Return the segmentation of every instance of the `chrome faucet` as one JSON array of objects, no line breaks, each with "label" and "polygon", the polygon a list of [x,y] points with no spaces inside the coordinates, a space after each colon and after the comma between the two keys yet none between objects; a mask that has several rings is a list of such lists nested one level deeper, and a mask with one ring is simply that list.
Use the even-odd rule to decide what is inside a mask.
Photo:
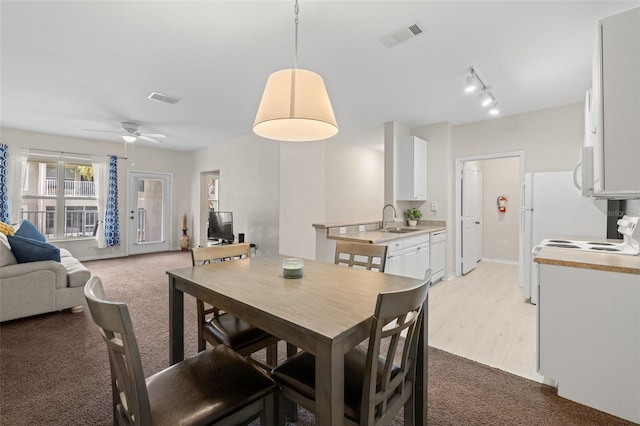
[{"label": "chrome faucet", "polygon": [[396,211],[396,207],[391,204],[387,204],[383,207],[382,214],[382,228],[384,232],[386,229],[386,223],[384,215],[385,211],[387,207],[391,207],[393,210],[393,218],[395,222],[397,212]]}]

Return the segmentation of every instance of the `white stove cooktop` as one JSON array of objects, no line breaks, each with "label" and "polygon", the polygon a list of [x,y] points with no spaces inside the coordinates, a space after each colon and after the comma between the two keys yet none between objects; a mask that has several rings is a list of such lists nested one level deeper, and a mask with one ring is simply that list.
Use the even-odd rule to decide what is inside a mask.
[{"label": "white stove cooktop", "polygon": [[541,248],[547,247],[578,250],[603,253],[630,255],[640,255],[640,217],[625,216],[618,221],[618,231],[623,235],[624,239],[620,242],[613,242],[563,239],[559,238],[555,239],[544,239],[534,248],[533,253],[537,254]]}]

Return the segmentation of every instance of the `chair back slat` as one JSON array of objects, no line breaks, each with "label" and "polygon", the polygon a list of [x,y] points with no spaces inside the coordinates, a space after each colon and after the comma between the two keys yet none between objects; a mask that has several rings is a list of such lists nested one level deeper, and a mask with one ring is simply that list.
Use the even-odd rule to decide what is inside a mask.
[{"label": "chair back slat", "polygon": [[220,245],[215,246],[192,248],[191,252],[192,256],[192,265],[195,266],[216,261],[221,261],[227,259],[231,259],[249,257],[251,256],[251,248],[250,243],[240,243],[236,244]]},{"label": "chair back slat", "polygon": [[387,254],[387,245],[381,245],[351,242],[338,240],[336,243],[336,248],[334,260],[335,264],[382,272],[384,272]]},{"label": "chair back slat", "polygon": [[[369,339],[361,408],[361,424],[388,424],[413,391],[419,332],[423,322],[421,314],[427,299],[430,282],[430,278],[414,289],[379,294]],[[400,364],[395,364],[394,359],[400,351],[402,355]],[[383,360],[382,372],[378,372],[378,363]],[[401,334],[406,330],[407,335],[402,339]],[[383,338],[387,344],[382,345]]]},{"label": "chair back slat", "polygon": [[108,350],[111,372],[114,413],[114,423],[136,425],[151,425],[150,405],[139,350],[126,304],[107,301],[100,277],[92,276],[85,286],[84,293],[92,318],[99,328]]}]

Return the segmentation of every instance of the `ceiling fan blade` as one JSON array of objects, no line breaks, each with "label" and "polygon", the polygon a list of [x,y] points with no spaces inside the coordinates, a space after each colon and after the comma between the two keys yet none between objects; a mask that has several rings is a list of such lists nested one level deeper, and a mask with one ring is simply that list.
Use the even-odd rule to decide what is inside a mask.
[{"label": "ceiling fan blade", "polygon": [[149,142],[156,143],[156,144],[160,143],[160,142],[152,138],[147,135],[139,135],[138,138]]},{"label": "ceiling fan blade", "polygon": [[140,135],[152,138],[166,138],[166,135],[162,134],[154,134],[144,133]]},{"label": "ceiling fan blade", "polygon": [[107,130],[89,129],[83,129],[81,130],[88,131],[98,132],[115,133],[120,134],[123,132],[119,131],[111,130]]}]

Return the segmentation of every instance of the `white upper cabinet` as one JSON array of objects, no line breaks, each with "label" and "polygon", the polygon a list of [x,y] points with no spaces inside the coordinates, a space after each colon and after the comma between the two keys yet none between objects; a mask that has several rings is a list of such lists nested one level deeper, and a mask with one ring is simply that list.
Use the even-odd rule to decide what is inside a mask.
[{"label": "white upper cabinet", "polygon": [[594,64],[593,80],[597,123],[594,144],[594,197],[631,198],[640,197],[640,7],[603,19],[600,24]]},{"label": "white upper cabinet", "polygon": [[395,186],[396,200],[403,201],[427,201],[427,142],[414,136],[410,137],[399,139],[395,146]]}]

